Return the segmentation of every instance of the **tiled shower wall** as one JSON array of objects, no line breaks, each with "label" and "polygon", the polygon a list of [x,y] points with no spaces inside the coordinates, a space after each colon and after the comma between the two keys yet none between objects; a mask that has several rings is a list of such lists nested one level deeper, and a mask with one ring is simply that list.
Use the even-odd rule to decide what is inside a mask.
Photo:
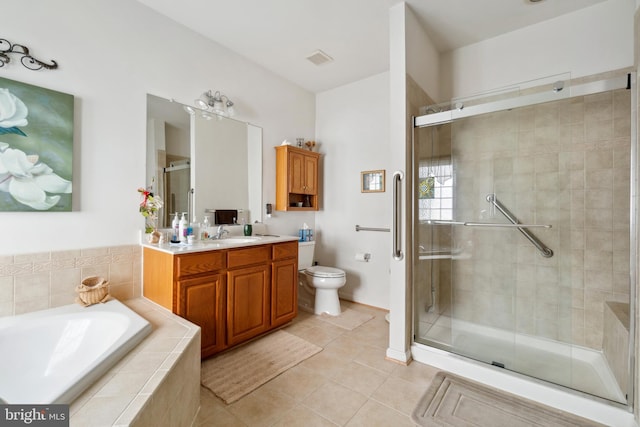
[{"label": "tiled shower wall", "polygon": [[137,245],[94,248],[75,250],[38,253],[21,255],[0,256],[0,316],[15,315],[74,303],[76,294],[75,289],[87,276],[100,276],[109,280],[109,290],[111,295],[118,299],[123,300],[141,296],[141,247]]},{"label": "tiled shower wall", "polygon": [[472,258],[454,263],[453,278],[453,298],[456,317],[479,324],[586,346],[597,349],[602,349],[604,301],[629,302],[630,90],[614,91],[466,119],[453,124],[451,133],[455,175],[455,220],[468,221],[505,222],[499,213],[492,213],[485,197],[492,192],[524,223],[553,224],[552,230],[530,229],[555,252],[553,258],[544,258],[517,230],[462,227],[454,233],[457,246],[472,242]]}]

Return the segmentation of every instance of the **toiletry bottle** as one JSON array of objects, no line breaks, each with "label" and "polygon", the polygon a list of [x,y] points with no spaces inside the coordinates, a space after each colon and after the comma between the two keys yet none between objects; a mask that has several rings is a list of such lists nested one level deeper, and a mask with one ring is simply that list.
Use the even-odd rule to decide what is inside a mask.
[{"label": "toiletry bottle", "polygon": [[171,241],[173,242],[177,242],[180,240],[179,237],[179,222],[178,213],[176,212],[174,217],[172,221],[172,236]]},{"label": "toiletry bottle", "polygon": [[201,239],[204,240],[209,238],[209,229],[210,225],[208,216],[205,216],[202,224],[200,230],[201,235]]},{"label": "toiletry bottle", "polygon": [[183,212],[181,218],[179,222],[179,240],[182,242],[186,242],[188,223],[185,216],[187,214]]},{"label": "toiletry bottle", "polygon": [[196,217],[194,216],[192,220],[189,224],[188,233],[188,235],[193,235],[195,240],[199,240],[200,238],[200,225],[197,221]]}]

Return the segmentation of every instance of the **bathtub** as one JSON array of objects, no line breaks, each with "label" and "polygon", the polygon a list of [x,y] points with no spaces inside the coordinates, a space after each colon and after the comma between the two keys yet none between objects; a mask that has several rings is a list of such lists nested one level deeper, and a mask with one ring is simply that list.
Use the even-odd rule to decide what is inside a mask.
[{"label": "bathtub", "polygon": [[14,316],[0,318],[0,365],[2,372],[0,379],[0,399],[10,404],[37,404],[70,403],[133,348],[151,332],[151,324],[116,299],[106,303],[85,307],[76,304]]}]

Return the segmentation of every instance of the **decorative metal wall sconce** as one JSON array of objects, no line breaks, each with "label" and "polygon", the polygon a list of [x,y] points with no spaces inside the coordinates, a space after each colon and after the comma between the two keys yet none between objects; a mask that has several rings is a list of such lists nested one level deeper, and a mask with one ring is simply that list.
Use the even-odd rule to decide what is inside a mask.
[{"label": "decorative metal wall sconce", "polygon": [[18,44],[13,44],[5,39],[0,39],[0,68],[11,61],[9,54],[15,54],[22,55],[20,61],[23,66],[31,70],[39,70],[43,68],[50,70],[58,67],[56,60],[50,60],[51,64],[48,64],[37,59],[30,55],[29,50],[26,46]]}]

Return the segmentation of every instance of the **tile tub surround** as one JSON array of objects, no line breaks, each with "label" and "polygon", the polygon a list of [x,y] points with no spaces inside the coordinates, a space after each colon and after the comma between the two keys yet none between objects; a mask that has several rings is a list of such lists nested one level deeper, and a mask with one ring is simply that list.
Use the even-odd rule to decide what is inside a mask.
[{"label": "tile tub surround", "polygon": [[16,255],[0,256],[0,316],[14,315],[51,308],[73,303],[76,295],[75,289],[86,276],[100,276],[109,280],[110,294],[121,301],[141,296],[141,248],[138,244],[121,246],[106,247]]},{"label": "tile tub surround", "polygon": [[[70,405],[70,425],[79,427],[100,426],[154,426],[167,425],[179,427],[192,425],[200,407],[200,328],[142,297],[123,301],[130,308],[149,321],[153,327],[153,331],[148,337]],[[180,405],[173,405],[178,400]]]}]

